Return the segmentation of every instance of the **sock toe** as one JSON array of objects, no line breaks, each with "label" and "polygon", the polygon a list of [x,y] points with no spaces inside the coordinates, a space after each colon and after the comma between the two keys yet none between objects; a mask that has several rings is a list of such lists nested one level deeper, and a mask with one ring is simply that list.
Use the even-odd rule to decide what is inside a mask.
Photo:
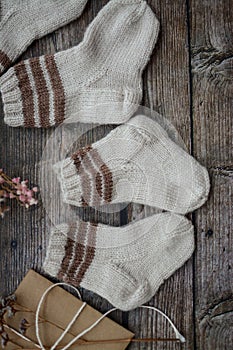
[{"label": "sock toe", "polygon": [[[210,187],[209,176],[206,168],[204,167],[194,158],[182,148],[170,139],[166,131],[155,121],[143,115],[137,115],[127,123],[125,129],[129,126],[133,131],[128,130],[128,134],[131,133],[130,138],[133,139],[133,132],[137,134],[137,137],[141,139],[141,143],[146,143],[145,147],[146,151],[141,150],[141,155],[139,159],[141,161],[147,159],[148,163],[144,162],[145,173],[148,174],[150,190],[149,193],[153,195],[153,188],[155,191],[155,196],[148,196],[149,201],[148,205],[156,206],[175,213],[185,214],[194,210],[202,206],[207,199]],[[151,150],[151,156],[148,155]],[[153,168],[153,174],[151,170]]]},{"label": "sock toe", "polygon": [[194,171],[194,182],[191,190],[190,197],[190,206],[186,212],[190,212],[202,206],[206,201],[208,197],[210,189],[210,181],[208,172],[206,168],[197,163],[196,166],[196,171]]}]

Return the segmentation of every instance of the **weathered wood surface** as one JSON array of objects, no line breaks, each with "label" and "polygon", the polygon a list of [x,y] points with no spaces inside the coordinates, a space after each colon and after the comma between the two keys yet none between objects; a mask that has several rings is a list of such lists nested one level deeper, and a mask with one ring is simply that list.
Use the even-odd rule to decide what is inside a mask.
[{"label": "weathered wood surface", "polygon": [[194,274],[194,298],[196,333],[196,344],[198,349],[233,349],[233,286],[232,251],[232,213],[233,201],[232,190],[233,174],[232,143],[233,139],[232,112],[233,91],[232,86],[233,61],[232,28],[233,14],[228,1],[190,1],[191,35],[192,85],[193,128],[192,139],[194,155],[210,170],[212,188],[210,198],[206,205],[196,213],[194,222],[197,230],[196,240],[197,246],[195,257]]},{"label": "weathered wood surface", "polygon": [[[174,123],[180,132],[186,144],[197,159],[210,170],[212,188],[209,201],[192,216],[196,227],[196,250],[194,256],[163,285],[150,303],[165,311],[172,319],[188,340],[185,345],[167,343],[163,344],[133,344],[128,349],[140,349],[173,350],[177,349],[220,350],[233,348],[233,308],[232,283],[233,279],[232,258],[232,179],[233,175],[232,146],[232,122],[230,110],[232,106],[232,28],[233,16],[230,1],[199,0],[175,1],[150,0],[149,3],[160,20],[161,28],[158,42],[144,75],[144,95],[143,104],[161,113]],[[41,203],[38,207],[27,211],[15,206],[0,224],[0,293],[10,293],[15,289],[29,268],[40,270],[45,253],[50,224]],[[45,143],[53,130],[28,130],[7,127],[3,121],[3,112],[1,107],[0,130],[1,149],[0,156],[0,166],[10,174],[29,178],[34,184],[38,184],[38,166]],[[93,1],[89,0],[82,16],[77,20],[34,43],[23,55],[20,59],[58,51],[74,46],[81,41],[86,27],[108,0]],[[167,323],[159,316],[138,310],[127,313],[117,312],[112,318],[135,332],[139,336],[172,336],[173,334]],[[116,225],[124,224],[133,219],[138,219],[154,211],[150,208],[131,205],[120,214],[98,216],[102,222]],[[90,292],[84,291],[84,299],[102,312],[110,307],[107,302]],[[92,135],[94,139],[101,137],[101,130]],[[90,216],[98,217],[91,211]],[[88,212],[83,212],[87,219]]]}]

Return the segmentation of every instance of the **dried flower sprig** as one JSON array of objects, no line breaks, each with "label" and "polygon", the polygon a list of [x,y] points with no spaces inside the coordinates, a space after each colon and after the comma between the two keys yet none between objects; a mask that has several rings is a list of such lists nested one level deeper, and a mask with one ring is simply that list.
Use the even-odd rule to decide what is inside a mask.
[{"label": "dried flower sprig", "polygon": [[14,294],[3,298],[2,296],[0,299],[0,331],[1,347],[4,348],[5,348],[9,340],[9,337],[6,331],[5,332],[4,323],[5,325],[4,316],[6,315],[11,318],[12,317],[13,317],[16,312],[15,308],[14,310],[14,305],[16,298]]},{"label": "dried flower sprig", "polygon": [[20,322],[19,328],[19,332],[24,335],[25,334],[27,329],[30,325],[26,319],[24,317]]},{"label": "dried flower sprig", "polygon": [[[8,342],[13,344],[16,346],[15,350],[22,350],[20,349],[29,350],[35,350],[35,347],[40,349],[40,346],[32,340],[25,336],[27,330],[30,326],[34,326],[34,324],[30,324],[25,318],[21,319],[17,330],[11,327],[6,323],[4,319],[4,315],[12,317],[16,314],[14,313],[22,311],[25,312],[33,313],[33,311],[17,303],[15,294],[14,294],[4,298],[0,298],[0,345],[3,349],[7,346]],[[130,338],[124,339],[117,339],[95,340],[86,340],[81,338],[76,341],[76,345],[89,345],[123,343],[128,343],[132,342],[139,343],[169,342],[180,342],[179,338],[144,338],[134,339]],[[10,338],[8,334],[5,329],[10,331],[17,335],[21,338],[36,346],[32,348],[23,348]],[[48,320],[44,319],[40,317],[40,324],[45,322],[53,325],[59,328],[63,331],[65,330],[58,325]],[[63,348],[63,345],[59,345],[55,348],[59,349]],[[43,348],[47,349],[48,345]],[[69,332],[74,336],[76,335]]]},{"label": "dried flower sprig", "polygon": [[22,205],[26,208],[28,208],[33,205],[37,205],[38,201],[35,196],[38,191],[38,187],[33,187],[32,189],[28,188],[28,180],[21,181],[20,177],[11,178],[0,169],[0,216],[3,218],[6,211],[10,209],[6,202],[8,200],[15,199]]}]

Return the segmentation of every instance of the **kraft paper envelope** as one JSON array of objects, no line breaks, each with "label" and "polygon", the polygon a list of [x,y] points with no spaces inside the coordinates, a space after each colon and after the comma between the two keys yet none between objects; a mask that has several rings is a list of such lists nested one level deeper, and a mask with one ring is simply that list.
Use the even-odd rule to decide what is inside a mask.
[{"label": "kraft paper envelope", "polygon": [[[83,302],[66,291],[59,286],[52,289],[46,296],[40,312],[40,334],[43,345],[48,349],[52,346],[62,333],[83,303]],[[7,324],[18,331],[21,319],[27,319],[29,326],[24,335],[35,343],[38,344],[35,332],[35,313],[41,297],[47,288],[51,286],[51,282],[34,271],[30,270],[25,277],[17,289],[15,293],[17,299],[16,303],[22,311],[16,313],[13,318],[6,318]],[[132,339],[135,335],[108,318],[105,318],[92,330],[80,339],[88,341],[94,340],[119,339]],[[95,322],[103,315],[88,305],[86,305],[67,335],[66,335],[57,348],[65,345],[77,335]],[[125,343],[85,344],[81,346],[78,342],[70,347],[71,350],[125,350],[131,340]],[[10,336],[10,341],[5,348],[11,350],[26,349],[37,349],[34,345],[20,338],[9,331],[7,331]]]}]

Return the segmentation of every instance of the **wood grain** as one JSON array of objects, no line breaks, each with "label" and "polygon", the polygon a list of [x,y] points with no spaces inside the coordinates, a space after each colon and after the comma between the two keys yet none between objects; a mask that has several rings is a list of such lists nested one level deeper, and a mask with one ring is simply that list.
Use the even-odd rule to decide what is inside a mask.
[{"label": "wood grain", "polygon": [[[157,306],[169,315],[187,340],[185,345],[169,343],[157,344],[131,344],[129,350],[137,349],[176,350],[180,349],[191,350],[229,350],[233,348],[232,331],[233,322],[232,267],[232,185],[233,171],[232,148],[232,120],[231,116],[232,98],[232,12],[229,0],[176,0],[149,0],[148,2],[159,19],[161,26],[158,42],[143,77],[144,87],[143,105],[162,114],[177,127],[187,147],[202,164],[208,167],[211,177],[211,191],[209,200],[193,217],[196,228],[196,251],[194,257],[164,283],[149,304]],[[15,205],[0,224],[0,294],[12,293],[30,267],[40,272],[45,253],[51,225],[41,202],[38,206],[27,211]],[[26,130],[22,128],[10,128],[3,123],[3,109],[0,105],[0,167],[13,176],[17,175],[31,180],[32,184],[39,184],[39,164],[45,144],[54,130]],[[78,44],[82,39],[86,28],[99,11],[108,1],[104,0],[92,1],[90,0],[80,18],[33,43],[18,60],[63,50]],[[149,312],[137,310],[126,313],[118,312],[111,317],[142,337],[169,337],[174,336],[170,327],[161,317]],[[137,205],[130,205],[120,213],[110,215],[97,213],[92,210],[80,210],[83,219],[92,219],[118,226],[156,212],[154,209]],[[111,307],[108,302],[91,292],[83,290],[83,298],[94,307],[103,312]],[[107,125],[90,133],[85,138],[89,141],[96,141],[112,128]]]},{"label": "wood grain", "polygon": [[190,3],[191,31],[192,81],[193,121],[193,148],[195,157],[199,159],[201,163],[208,167],[211,177],[211,192],[209,200],[195,215],[195,222],[197,230],[197,247],[195,257],[195,286],[194,293],[196,332],[196,349],[232,349],[233,345],[232,329],[233,323],[233,297],[232,242],[233,238],[232,229],[232,206],[233,202],[232,189],[233,178],[232,139],[233,130],[232,125],[232,81],[233,65],[232,30],[233,15],[230,1],[192,1]]}]

